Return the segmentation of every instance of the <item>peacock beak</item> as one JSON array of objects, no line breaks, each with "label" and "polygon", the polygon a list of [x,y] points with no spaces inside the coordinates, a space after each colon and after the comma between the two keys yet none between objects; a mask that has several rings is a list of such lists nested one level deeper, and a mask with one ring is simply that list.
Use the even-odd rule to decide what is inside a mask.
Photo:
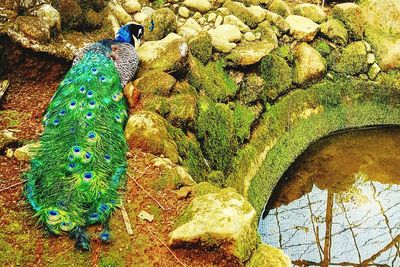
[{"label": "peacock beak", "polygon": [[135,49],[138,49],[140,45],[140,39],[137,39],[133,34],[132,36],[134,40],[134,45]]}]

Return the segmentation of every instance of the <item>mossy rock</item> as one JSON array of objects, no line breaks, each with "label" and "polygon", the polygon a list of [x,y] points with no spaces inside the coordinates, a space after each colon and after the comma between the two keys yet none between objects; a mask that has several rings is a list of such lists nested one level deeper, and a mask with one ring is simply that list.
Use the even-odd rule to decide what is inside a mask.
[{"label": "mossy rock", "polygon": [[234,125],[236,133],[237,138],[239,143],[244,143],[245,140],[249,139],[251,132],[251,127],[256,118],[257,118],[256,113],[251,107],[247,107],[245,106],[240,104],[236,104],[234,108],[233,114],[234,118]]},{"label": "mossy rock", "polygon": [[168,97],[156,95],[147,95],[149,96],[144,96],[141,98],[141,102],[144,110],[151,111],[156,113],[159,114],[165,118],[168,114],[170,112],[169,99]]},{"label": "mossy rock", "polygon": [[313,41],[312,45],[322,56],[326,56],[330,54],[331,53],[331,49],[329,45],[325,40],[321,39],[317,39]]},{"label": "mossy rock", "polygon": [[261,60],[260,69],[260,76],[265,80],[265,85],[266,95],[270,101],[277,100],[278,96],[285,92],[291,87],[292,83],[292,71],[291,69],[284,59],[274,54],[270,54],[265,57]]},{"label": "mossy rock", "polygon": [[343,22],[348,30],[350,38],[357,40],[361,40],[363,38],[364,30],[364,16],[361,9],[357,4],[353,3],[341,3],[343,4],[338,4],[334,6],[332,14],[334,18],[339,20]]},{"label": "mossy rock", "polygon": [[346,45],[348,40],[348,32],[347,30],[341,21],[336,19],[329,19],[329,20],[325,22],[320,25],[321,31],[321,33],[333,42],[339,45]]},{"label": "mossy rock", "polygon": [[323,77],[323,76],[326,71],[326,62],[324,58],[320,54],[318,51],[308,44],[304,42],[295,47],[294,52],[295,59],[294,78],[294,82],[300,85],[307,84]]},{"label": "mossy rock", "polygon": [[237,140],[234,125],[234,120],[233,113],[227,105],[223,104],[217,104],[207,97],[200,97],[199,104],[199,114],[196,121],[196,137],[200,140],[203,153],[210,165],[213,169],[223,171],[225,174],[229,168],[231,159],[234,155],[237,148]]},{"label": "mossy rock", "polygon": [[189,82],[200,91],[204,91],[206,95],[210,97],[214,101],[225,101],[234,97],[238,89],[238,87],[234,81],[227,75],[224,69],[224,63],[221,61],[210,62],[206,65],[203,65],[199,60],[194,57],[189,57]]},{"label": "mossy rock", "polygon": [[170,133],[177,145],[179,155],[182,159],[182,166],[186,167],[189,173],[194,180],[194,181],[199,182],[206,181],[207,174],[210,170],[203,155],[200,144],[197,140],[195,135],[189,132],[188,131],[186,135],[180,128],[176,128],[171,125],[168,128],[168,132]]},{"label": "mossy rock", "polygon": [[15,23],[17,26],[20,32],[22,32],[24,35],[41,43],[47,43],[50,39],[51,35],[50,34],[50,27],[48,23],[44,20],[41,18],[34,16],[20,16],[16,19]]},{"label": "mossy rock", "polygon": [[[194,191],[196,196],[200,196],[212,193],[216,193],[220,191],[220,188],[214,184],[209,182],[203,182],[196,184],[194,187]],[[223,175],[224,174],[219,171],[214,171],[210,173],[210,175],[214,175],[221,176],[221,173],[223,177]],[[176,226],[178,226],[177,224]]]},{"label": "mossy rock", "polygon": [[286,17],[292,14],[290,8],[286,2],[282,0],[274,0],[269,4],[268,9],[271,11],[283,17]]},{"label": "mossy rock", "polygon": [[176,79],[172,76],[162,71],[158,70],[153,70],[145,73],[140,78],[135,81],[137,87],[141,92],[142,96],[147,97],[145,96],[154,95],[169,96],[175,83],[176,83]]},{"label": "mossy rock", "polygon": [[59,7],[57,8],[61,15],[62,23],[62,28],[64,29],[68,29],[81,30],[83,26],[83,21],[84,17],[83,15],[83,11],[80,5],[79,1],[73,0],[64,0],[59,2]]},{"label": "mossy rock", "polygon": [[333,51],[333,52],[328,58],[328,64],[333,70],[343,74],[351,75],[355,75],[366,72],[368,70],[367,55],[365,44],[361,41],[350,43],[350,44],[346,46],[341,54],[338,50]]},{"label": "mossy rock", "polygon": [[206,32],[202,32],[197,36],[190,41],[189,44],[189,49],[192,55],[198,59],[204,64],[206,64],[211,57],[212,55],[212,45],[211,41],[212,41],[210,34]]},{"label": "mossy rock", "polygon": [[208,182],[221,188],[222,187],[224,186],[225,178],[225,176],[223,172],[219,171],[212,171],[212,172],[208,174],[207,179]]},{"label": "mossy rock", "polygon": [[260,244],[257,249],[246,266],[247,267],[257,267],[261,266],[266,267],[291,267],[292,265],[290,258],[280,249],[270,246],[266,244]]},{"label": "mossy rock", "polygon": [[196,196],[188,207],[184,211],[176,224],[176,229],[170,233],[170,237],[169,244],[173,247],[178,247],[190,245],[208,248],[217,248],[224,254],[235,257],[243,262],[249,258],[259,242],[259,239],[256,228],[256,220],[255,211],[245,198],[237,193],[231,188],[226,188],[213,193]]},{"label": "mossy rock", "polygon": [[256,28],[259,22],[259,20],[251,11],[247,9],[245,5],[241,3],[235,2],[229,0],[224,3],[223,7],[227,8],[231,13],[240,19],[248,26],[251,28]]},{"label": "mossy rock", "polygon": [[169,108],[169,112],[167,116],[167,120],[173,125],[180,128],[185,129],[193,130],[194,128],[195,121],[197,108],[197,104],[196,99],[193,95],[189,94],[178,94],[170,97],[168,102]]},{"label": "mossy rock", "polygon": [[172,162],[177,163],[179,159],[178,149],[176,144],[172,137],[167,130],[168,126],[168,122],[158,114],[147,111],[139,111],[130,116],[125,128],[125,137],[131,148],[140,148],[156,155],[163,155],[169,158]]},{"label": "mossy rock", "polygon": [[242,103],[247,105],[255,102],[259,100],[263,100],[263,92],[265,84],[265,82],[263,78],[254,73],[251,74],[247,75],[246,75],[243,80],[239,94],[239,101]]},{"label": "mossy rock", "polygon": [[[150,16],[146,18],[143,24],[145,31],[143,38],[146,41],[152,41],[159,40],[165,37],[170,33],[176,31],[177,27],[176,17],[173,11],[168,8],[161,8],[152,13]],[[154,28],[151,32],[150,29],[152,24],[152,20],[154,23]]]}]

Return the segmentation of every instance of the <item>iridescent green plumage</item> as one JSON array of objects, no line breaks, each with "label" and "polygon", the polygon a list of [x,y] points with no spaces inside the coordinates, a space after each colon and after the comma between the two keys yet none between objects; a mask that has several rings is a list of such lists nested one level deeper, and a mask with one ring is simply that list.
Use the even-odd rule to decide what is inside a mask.
[{"label": "iridescent green plumage", "polygon": [[59,86],[44,116],[45,131],[40,141],[41,145],[37,155],[31,162],[31,170],[26,173],[28,181],[25,190],[25,195],[35,211],[39,221],[48,227],[50,232],[57,234],[70,230],[78,240],[81,236],[82,227],[99,222],[107,225],[110,214],[121,202],[120,190],[124,188],[125,180],[126,161],[125,157],[127,146],[123,133],[124,125],[127,119],[127,106],[123,96],[120,78],[114,63],[110,58],[103,54],[89,51],[73,66]]}]

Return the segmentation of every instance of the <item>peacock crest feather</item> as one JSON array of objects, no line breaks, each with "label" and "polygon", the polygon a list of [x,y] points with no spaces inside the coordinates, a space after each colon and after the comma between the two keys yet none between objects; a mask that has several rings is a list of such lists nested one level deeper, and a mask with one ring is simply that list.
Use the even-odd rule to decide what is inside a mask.
[{"label": "peacock crest feather", "polygon": [[[43,118],[43,122],[45,129],[40,141],[41,145],[36,156],[31,162],[31,169],[25,174],[28,180],[24,193],[39,221],[51,232],[55,234],[70,232],[70,236],[76,239],[76,245],[82,249],[89,249],[89,241],[84,226],[102,222],[104,229],[99,238],[104,241],[109,241],[108,221],[113,211],[121,205],[122,199],[121,191],[124,189],[126,180],[125,176],[127,164],[125,156],[128,149],[124,135],[124,126],[127,120],[127,104],[122,94],[123,87],[134,75],[138,66],[138,58],[132,44],[119,40],[104,40],[84,48],[75,60],[73,66],[60,84],[47,109]],[[127,26],[120,29],[125,32]]]}]

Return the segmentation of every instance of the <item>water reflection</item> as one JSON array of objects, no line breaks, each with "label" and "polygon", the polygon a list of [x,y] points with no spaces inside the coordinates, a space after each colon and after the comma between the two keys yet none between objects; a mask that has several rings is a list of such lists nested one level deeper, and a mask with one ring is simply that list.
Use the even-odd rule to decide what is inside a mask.
[{"label": "water reflection", "polygon": [[264,217],[260,222],[259,230],[264,242],[282,248],[291,258],[296,266],[400,266],[400,129],[391,129],[385,128],[344,133],[321,140],[300,157],[278,185],[265,210]]}]

